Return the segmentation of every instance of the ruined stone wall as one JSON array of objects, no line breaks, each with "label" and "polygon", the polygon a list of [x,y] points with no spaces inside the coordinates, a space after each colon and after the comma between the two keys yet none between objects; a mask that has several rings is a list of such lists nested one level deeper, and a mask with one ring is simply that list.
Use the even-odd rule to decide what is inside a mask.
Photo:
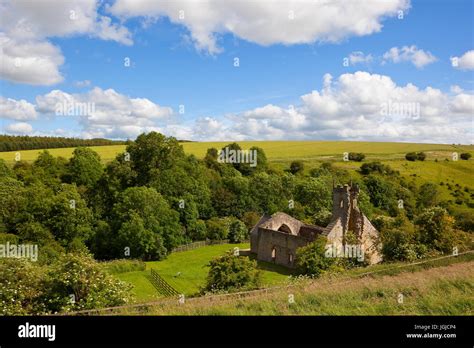
[{"label": "ruined stone wall", "polygon": [[283,224],[288,226],[291,231],[291,235],[297,235],[299,230],[303,223],[296,219],[286,214],[282,213],[278,213],[273,215],[271,219],[259,226],[266,229],[277,231]]},{"label": "ruined stone wall", "polygon": [[[257,259],[262,261],[273,262],[288,267],[295,267],[296,249],[307,244],[309,241],[302,237],[289,234],[264,228],[259,228],[258,233],[258,240]],[[275,247],[275,260],[272,256],[272,251]],[[291,254],[294,262],[290,262],[290,256]]]},{"label": "ruined stone wall", "polygon": [[364,251],[370,264],[378,263],[382,261],[382,256],[380,248],[381,246],[379,239],[379,233],[364,214],[363,219],[363,234],[361,239],[361,243],[363,246]]}]

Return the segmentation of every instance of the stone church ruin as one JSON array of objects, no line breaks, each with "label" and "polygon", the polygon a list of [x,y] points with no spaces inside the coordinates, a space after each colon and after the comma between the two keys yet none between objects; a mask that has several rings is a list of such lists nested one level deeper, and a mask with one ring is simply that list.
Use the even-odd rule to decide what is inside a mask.
[{"label": "stone church ruin", "polygon": [[325,227],[306,224],[284,213],[280,212],[271,215],[264,215],[252,229],[250,238],[251,246],[251,253],[255,254],[258,260],[270,262],[292,268],[296,267],[295,258],[297,249],[304,246],[313,241],[320,235],[327,238],[327,243],[343,250],[346,246],[346,236],[350,230],[357,239],[357,246],[362,249],[366,260],[371,264],[381,262],[381,255],[379,245],[379,233],[364,214],[360,211],[358,204],[359,186],[344,185],[333,187],[333,205],[331,222]]}]

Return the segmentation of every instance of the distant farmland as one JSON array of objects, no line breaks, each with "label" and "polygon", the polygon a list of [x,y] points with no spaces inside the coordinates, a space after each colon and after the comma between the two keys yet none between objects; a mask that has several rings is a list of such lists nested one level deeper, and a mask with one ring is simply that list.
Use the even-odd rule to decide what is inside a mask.
[{"label": "distant farmland", "polygon": [[[243,141],[238,142],[243,149],[248,149],[253,146],[257,146],[263,148],[269,160],[273,162],[286,162],[298,159],[306,161],[317,160],[341,160],[344,152],[363,152],[366,156],[366,160],[376,159],[387,160],[403,159],[406,153],[423,151],[428,153],[429,158],[450,158],[453,152],[474,152],[474,145],[468,145],[429,144],[407,143],[369,142],[325,141]],[[186,142],[182,144],[186,152],[200,158],[204,157],[207,149],[213,147],[220,149],[230,142]],[[98,153],[104,162],[112,161],[117,154],[125,151],[126,145],[111,145],[90,147]],[[0,158],[10,163],[14,163],[16,153],[19,152],[23,161],[34,161],[41,150],[23,150],[25,151],[0,152]],[[68,158],[72,155],[74,148],[48,149],[52,155]]]}]

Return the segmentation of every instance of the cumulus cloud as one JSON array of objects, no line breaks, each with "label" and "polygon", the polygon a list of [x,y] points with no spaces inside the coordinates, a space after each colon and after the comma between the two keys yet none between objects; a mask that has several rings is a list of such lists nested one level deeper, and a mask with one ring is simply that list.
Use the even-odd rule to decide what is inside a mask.
[{"label": "cumulus cloud", "polygon": [[438,89],[430,87],[421,89],[411,83],[401,87],[387,76],[358,71],[352,74],[344,74],[335,79],[327,73],[323,79],[323,88],[301,96],[301,102],[299,106],[284,107],[270,104],[230,116],[231,124],[223,126],[220,132],[235,135],[226,139],[324,139],[435,142],[447,143],[458,142],[471,143],[473,135],[471,126],[474,101],[474,96],[463,92],[453,95],[447,94]]},{"label": "cumulus cloud", "polygon": [[465,53],[460,57],[451,57],[451,62],[453,67],[458,69],[465,70],[474,70],[474,50],[470,50]]},{"label": "cumulus cloud", "polygon": [[59,71],[59,67],[64,63],[64,58],[59,48],[46,41],[29,40],[23,41],[18,41],[8,37],[4,34],[0,32],[0,48],[2,51],[2,64],[0,64],[0,77],[15,82],[36,85],[51,85],[61,82],[63,79]]},{"label": "cumulus cloud", "polygon": [[17,100],[0,96],[0,118],[10,119],[22,121],[23,120],[31,120],[36,119],[37,115],[34,105],[30,103],[23,99],[21,100]]},{"label": "cumulus cloud", "polygon": [[437,58],[429,52],[418,48],[414,45],[411,46],[404,46],[400,48],[397,47],[393,47],[383,55],[384,62],[389,61],[395,63],[406,62],[410,62],[418,68],[421,68],[438,60]]},{"label": "cumulus cloud", "polygon": [[167,17],[171,22],[183,25],[188,29],[197,49],[206,51],[212,54],[219,53],[221,49],[217,43],[219,34],[231,33],[239,38],[262,45],[283,44],[287,45],[320,42],[337,42],[352,36],[362,36],[379,32],[382,28],[382,19],[397,15],[399,11],[407,11],[410,6],[409,0],[363,1],[298,1],[284,0],[277,3],[270,1],[264,1],[255,6],[250,7],[246,1],[228,1],[220,0],[198,1],[178,0],[172,1],[128,0],[117,0],[110,8],[111,13],[126,19],[136,17],[141,17],[145,19]]},{"label": "cumulus cloud", "polygon": [[[323,75],[321,88],[301,95],[298,104],[285,106],[268,104],[239,112],[224,115],[202,116],[193,121],[178,122],[172,109],[145,98],[129,97],[111,89],[94,88],[84,93],[72,94],[57,90],[36,97],[35,106],[23,100],[19,101],[2,98],[2,116],[21,120],[28,109],[33,116],[35,111],[39,117],[64,117],[57,116],[58,104],[66,113],[65,117],[75,117],[82,128],[82,137],[134,138],[142,132],[156,131],[182,139],[215,141],[222,140],[283,140],[287,139],[302,140],[327,139],[377,141],[394,141],[448,143],[472,143],[473,137],[472,122],[474,95],[456,86],[445,92],[433,87],[420,88],[413,84],[399,85],[388,76],[359,71],[334,77],[329,74]],[[85,111],[82,115],[77,110]]]},{"label": "cumulus cloud", "polygon": [[97,13],[101,2],[97,0],[79,0],[57,1],[52,0],[34,1],[22,1],[0,0],[0,11],[5,14],[0,23],[0,47],[3,52],[3,61],[0,68],[0,77],[14,82],[38,85],[51,85],[63,81],[60,71],[60,67],[64,62],[64,58],[59,48],[49,42],[47,38],[56,37],[69,37],[75,35],[86,35],[104,40],[110,40],[129,45],[133,43],[130,32],[120,24],[113,23],[111,18]]},{"label": "cumulus cloud", "polygon": [[113,89],[103,89],[96,87],[86,93],[71,94],[58,90],[53,90],[47,94],[36,97],[36,105],[37,111],[45,115],[54,115],[60,117],[77,117],[83,127],[86,138],[95,136],[117,138],[124,137],[134,137],[142,132],[156,130],[157,122],[169,121],[173,114],[172,108],[161,106],[145,98],[131,98],[117,92]]},{"label": "cumulus cloud", "polygon": [[16,135],[31,135],[33,129],[31,125],[27,123],[23,122],[20,122],[16,123],[10,124],[5,127],[5,129],[8,133]]}]

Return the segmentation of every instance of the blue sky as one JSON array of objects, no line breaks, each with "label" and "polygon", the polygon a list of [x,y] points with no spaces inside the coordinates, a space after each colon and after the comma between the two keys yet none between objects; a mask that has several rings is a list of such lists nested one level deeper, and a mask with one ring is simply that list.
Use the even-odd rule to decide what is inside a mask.
[{"label": "blue sky", "polygon": [[[36,3],[24,1],[23,7],[2,0],[8,22],[0,25],[2,49],[0,132],[14,134],[63,135],[85,137],[133,138],[142,131],[155,130],[182,138],[197,140],[245,140],[313,139],[413,141],[449,143],[473,143],[474,65],[473,2],[460,0],[413,1],[399,0],[387,1],[391,6],[383,5],[384,0],[361,1],[360,13],[352,15],[353,9],[334,4],[338,20],[328,19],[324,9],[307,1],[261,1],[235,5],[217,1],[208,9],[193,6],[190,0],[177,1],[176,8],[160,7],[159,2],[119,0],[100,4],[94,0],[71,1],[65,6],[53,1],[42,6],[56,9],[56,16],[68,17],[72,8],[78,19],[40,18]],[[58,116],[54,105],[64,100],[74,103],[94,103],[96,114]],[[404,113],[380,114],[381,104],[395,103],[410,110],[419,107],[420,114]],[[19,23],[29,25],[28,35],[18,31]],[[182,8],[186,19],[181,21],[175,17]],[[111,19],[105,27],[97,25],[102,18]],[[274,11],[279,3],[284,16]],[[324,88],[325,74],[331,82]],[[234,66],[234,58],[239,58],[239,67]],[[123,66],[128,57],[131,66]],[[363,61],[350,60],[351,55]],[[135,113],[137,106],[145,111]],[[417,91],[405,87],[412,84]],[[234,15],[239,24],[232,22]]]}]

